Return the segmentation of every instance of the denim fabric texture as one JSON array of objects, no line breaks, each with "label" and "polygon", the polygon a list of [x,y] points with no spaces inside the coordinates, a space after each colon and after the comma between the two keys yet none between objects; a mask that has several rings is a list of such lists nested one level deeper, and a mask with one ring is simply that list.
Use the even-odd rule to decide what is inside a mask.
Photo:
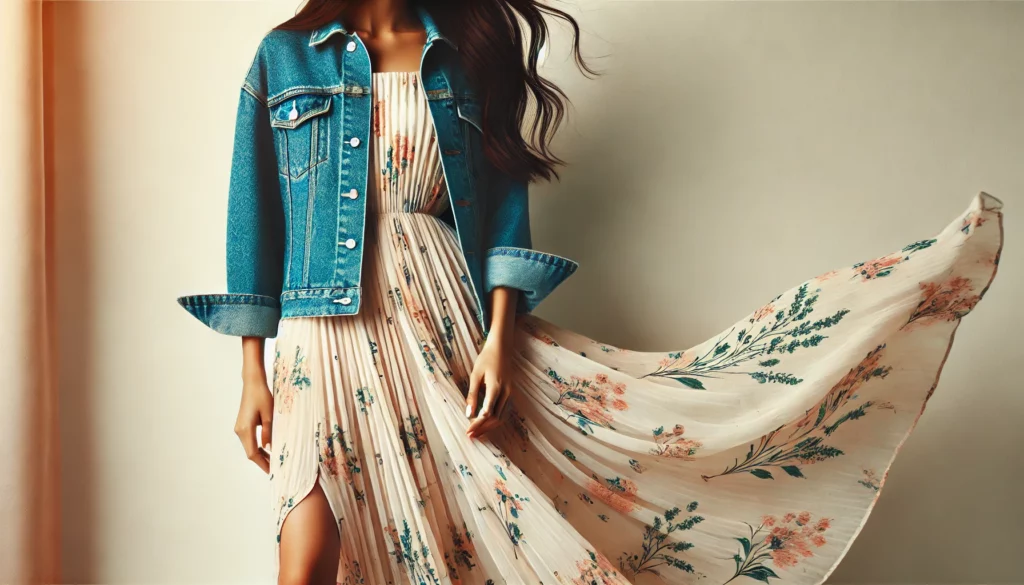
[{"label": "denim fabric texture", "polygon": [[[178,303],[214,331],[235,336],[276,337],[279,321],[290,317],[356,314],[361,304],[363,250],[372,108],[370,57],[361,39],[337,21],[310,32],[272,30],[262,39],[239,93],[228,195],[226,263],[227,292],[179,296]],[[467,263],[478,308],[477,317],[486,333],[490,324],[488,293],[497,285],[520,289],[517,312],[530,312],[579,266],[572,259],[532,250],[527,184],[497,170],[482,153],[481,105],[459,64],[458,47],[440,32],[425,7],[416,8],[427,35],[418,69],[434,127],[451,206],[440,218],[453,227]]]}]

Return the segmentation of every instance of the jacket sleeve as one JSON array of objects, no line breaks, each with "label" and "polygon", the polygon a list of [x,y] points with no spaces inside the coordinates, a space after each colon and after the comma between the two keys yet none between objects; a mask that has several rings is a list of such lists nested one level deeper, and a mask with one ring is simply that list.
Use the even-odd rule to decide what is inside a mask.
[{"label": "jacket sleeve", "polygon": [[207,326],[220,333],[237,336],[276,337],[281,312],[280,299],[283,282],[284,250],[284,214],[277,169],[277,161],[269,112],[264,100],[246,83],[241,90],[238,104],[228,194],[226,253],[227,294],[201,294],[179,297],[178,303]]},{"label": "jacket sleeve", "polygon": [[521,290],[516,307],[517,313],[529,313],[559,285],[577,270],[578,263],[570,259],[532,249],[527,181],[512,178],[504,173],[496,172],[489,189],[484,235],[484,283],[487,294],[498,285]]}]

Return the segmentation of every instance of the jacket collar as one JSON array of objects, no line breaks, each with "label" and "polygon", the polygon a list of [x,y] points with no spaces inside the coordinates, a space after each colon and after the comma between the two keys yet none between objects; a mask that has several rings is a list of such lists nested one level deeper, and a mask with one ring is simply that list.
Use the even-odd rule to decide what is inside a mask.
[{"label": "jacket collar", "polygon": [[[448,43],[453,49],[458,50],[456,43],[446,36],[441,33],[432,17],[425,7],[419,3],[415,3],[415,9],[420,20],[427,34],[426,39],[426,44],[428,45],[435,40],[439,39]],[[337,18],[332,21],[314,30],[311,35],[309,42],[309,46],[315,46],[326,40],[332,35],[336,33],[349,34],[340,20],[341,19]]]}]

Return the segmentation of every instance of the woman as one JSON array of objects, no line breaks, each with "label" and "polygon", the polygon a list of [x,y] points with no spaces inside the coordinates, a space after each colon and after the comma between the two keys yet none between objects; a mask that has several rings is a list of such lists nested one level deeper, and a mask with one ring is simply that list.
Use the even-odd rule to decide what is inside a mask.
[{"label": "woman", "polygon": [[[562,118],[564,95],[536,74],[536,55],[546,35],[542,13],[573,19],[531,0],[379,0],[355,2],[311,0],[299,14],[264,37],[241,88],[229,196],[228,293],[182,297],[178,302],[214,330],[243,338],[243,394],[236,429],[249,457],[270,475],[277,526],[275,555],[281,583],[637,583],[823,582],[842,558],[877,499],[889,466],[933,391],[960,319],[976,305],[995,275],[1002,244],[1001,202],[982,192],[941,232],[887,255],[815,276],[774,297],[722,333],[688,350],[640,352],[611,347],[533,316],[531,310],[577,268],[575,261],[531,249],[526,187],[532,179],[557,177],[546,140]],[[520,131],[528,93],[540,105],[537,144],[526,143]],[[262,362],[264,338],[278,336],[270,385]],[[530,46],[524,46],[519,16],[529,30]]]}]

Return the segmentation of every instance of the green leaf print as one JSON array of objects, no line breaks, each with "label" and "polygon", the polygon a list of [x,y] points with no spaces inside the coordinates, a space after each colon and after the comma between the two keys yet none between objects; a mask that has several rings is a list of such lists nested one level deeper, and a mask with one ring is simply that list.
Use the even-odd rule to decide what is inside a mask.
[{"label": "green leaf print", "polygon": [[[694,573],[694,566],[675,555],[694,548],[694,544],[679,539],[681,532],[689,531],[704,520],[704,516],[692,515],[680,518],[682,511],[677,507],[665,511],[662,516],[655,516],[653,522],[645,526],[644,536],[638,552],[623,552],[619,559],[620,570],[632,577],[646,573],[658,575],[660,567],[669,567],[688,573]],[[695,512],[699,504],[695,501],[686,506],[686,511],[690,513]]]},{"label": "green leaf print", "polygon": [[[501,479],[495,480],[494,488],[497,495],[499,509],[498,514],[504,524],[506,532],[511,542],[517,548],[523,537],[523,533],[515,520],[519,518],[524,503],[529,502],[529,498],[511,492],[504,480],[504,473]],[[518,559],[518,553],[514,548],[514,553]]]},{"label": "green leaf print", "polygon": [[866,383],[877,378],[885,378],[892,368],[881,364],[885,344],[873,350],[844,376],[815,407],[808,409],[802,418],[794,422],[781,426],[761,437],[757,444],[751,444],[743,460],[738,460],[720,474],[702,477],[705,481],[727,475],[746,472],[760,479],[775,479],[767,468],[774,467],[783,469],[791,478],[806,478],[802,467],[841,456],[845,453],[838,448],[825,444],[824,440],[834,434],[840,426],[865,417],[869,408],[892,408],[891,404],[868,401],[848,409],[850,401],[855,399],[858,390]]},{"label": "green leaf print", "polygon": [[441,582],[437,578],[435,570],[429,560],[430,549],[423,540],[419,531],[417,530],[414,543],[412,533],[407,520],[403,520],[403,531],[399,536],[402,558],[412,581],[416,585],[437,585]]},{"label": "green leaf print", "polygon": [[421,458],[423,449],[426,445],[426,433],[419,416],[411,415],[405,419],[401,427],[401,438],[406,454],[414,458]]},{"label": "green leaf print", "polygon": [[803,478],[805,477],[797,466],[782,466],[782,469],[788,474],[793,477]]},{"label": "green leaf print", "polygon": [[703,390],[705,388],[702,382],[696,378],[688,377],[682,376],[684,377],[676,377],[675,379],[682,384],[690,388]]},{"label": "green leaf print", "polygon": [[[748,325],[733,334],[732,329],[701,355],[684,352],[670,352],[661,360],[658,369],[643,376],[669,378],[689,388],[705,389],[707,380],[727,374],[747,375],[763,384],[776,384],[793,385],[801,383],[802,379],[790,373],[770,370],[783,360],[770,355],[792,354],[803,349],[819,346],[829,337],[821,333],[838,324],[849,313],[849,309],[839,309],[834,313],[813,321],[808,321],[815,309],[821,289],[809,290],[809,280],[797,288],[788,307],[779,308],[777,304],[783,295],[778,295],[755,312],[748,320]],[[753,361],[755,368],[749,371],[742,368]]]}]

